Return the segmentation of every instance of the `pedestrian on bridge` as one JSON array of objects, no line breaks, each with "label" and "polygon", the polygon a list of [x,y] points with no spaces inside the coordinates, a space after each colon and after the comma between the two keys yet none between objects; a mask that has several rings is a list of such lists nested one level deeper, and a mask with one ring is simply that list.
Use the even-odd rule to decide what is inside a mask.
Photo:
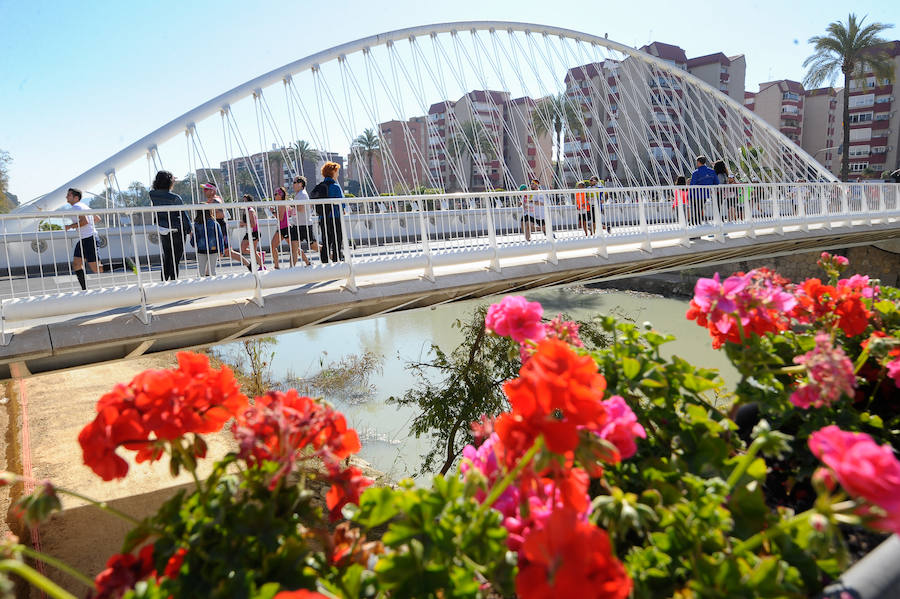
[{"label": "pedestrian on bridge", "polygon": [[[250,254],[251,236],[252,240],[253,250],[256,256],[257,270],[265,270],[265,252],[260,250],[259,243],[259,228],[256,210],[253,206],[246,207],[246,216],[242,215],[240,226],[245,229],[250,228],[249,232],[244,235],[241,242],[240,250],[242,254]],[[253,196],[249,194],[244,194],[241,201],[248,202],[254,202]],[[248,269],[252,269],[248,265]]]},{"label": "pedestrian on bridge", "polygon": [[[65,226],[65,230],[77,229],[79,233],[79,240],[74,246],[72,268],[80,285],[82,290],[86,290],[86,279],[83,264],[86,260],[93,273],[102,272],[102,266],[97,257],[96,230],[94,225],[101,220],[99,215],[86,216],[81,214],[71,217],[73,222]],[[82,203],[82,192],[75,188],[68,188],[66,198],[69,205],[69,210],[80,212],[89,210],[89,207]]]},{"label": "pedestrian on bridge", "polygon": [[215,276],[218,256],[224,246],[224,237],[220,226],[215,217],[215,210],[197,210],[192,230],[189,234],[192,244],[196,249],[196,253],[199,271],[201,276]]},{"label": "pedestrian on bridge", "polygon": [[[689,186],[698,187],[718,186],[719,182],[717,173],[707,165],[707,158],[703,155],[696,156],[696,170],[692,173]],[[701,222],[706,202],[710,198],[709,190],[701,190],[691,190],[690,197],[689,207],[692,212],[692,218],[697,222]]]},{"label": "pedestrian on bridge", "polygon": [[541,230],[546,236],[545,214],[546,202],[546,196],[540,188],[540,181],[536,178],[532,178],[530,188],[537,193],[523,196],[523,214],[522,223],[526,241],[530,241],[532,232],[539,226]]},{"label": "pedestrian on bridge", "polygon": [[[316,211],[319,217],[319,227],[322,240],[320,247],[320,259],[323,264],[332,261],[343,261],[343,235],[341,219],[341,202],[317,204]],[[311,199],[343,199],[344,195],[340,186],[336,181],[340,167],[337,163],[330,161],[323,165],[321,172],[324,179],[314,187],[310,195]]]},{"label": "pedestrian on bridge", "polygon": [[[320,251],[320,247],[314,235],[312,227],[312,207],[309,202],[310,198],[306,190],[307,180],[305,176],[296,176],[293,182],[294,200],[297,204],[295,206],[295,226],[297,230],[296,236],[300,243],[305,242],[310,251]],[[300,254],[303,261],[309,267],[310,261],[301,244],[300,248]]]},{"label": "pedestrian on bridge", "polygon": [[[156,213],[157,224],[160,230],[159,235],[160,248],[162,263],[162,281],[176,280],[184,253],[184,235],[191,230],[191,220],[185,210],[176,208],[171,209],[161,210]],[[180,196],[171,192],[174,185],[175,179],[171,172],[163,170],[156,174],[149,196],[153,206],[183,206],[184,202]]]},{"label": "pedestrian on bridge", "polygon": [[[229,257],[249,268],[249,261],[238,252],[231,248],[228,237],[228,229],[227,222],[225,218],[226,214],[223,208],[217,207],[214,215],[222,233],[224,241],[220,253],[224,258]],[[223,205],[224,201],[218,194],[217,185],[213,182],[207,182],[200,185],[206,198],[206,203],[211,204]]]}]

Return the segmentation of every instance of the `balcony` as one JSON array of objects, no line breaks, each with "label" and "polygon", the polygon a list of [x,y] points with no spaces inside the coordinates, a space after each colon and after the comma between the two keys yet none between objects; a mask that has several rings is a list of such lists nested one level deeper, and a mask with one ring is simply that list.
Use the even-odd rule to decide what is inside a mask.
[{"label": "balcony", "polygon": [[872,130],[883,130],[888,129],[890,124],[890,120],[878,120],[870,123]]}]

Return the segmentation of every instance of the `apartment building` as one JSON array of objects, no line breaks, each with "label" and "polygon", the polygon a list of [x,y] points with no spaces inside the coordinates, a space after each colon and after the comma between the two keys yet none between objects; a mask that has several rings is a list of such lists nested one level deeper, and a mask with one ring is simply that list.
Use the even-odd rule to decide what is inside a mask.
[{"label": "apartment building", "polygon": [[741,104],[744,100],[746,68],[746,60],[744,54],[728,57],[723,52],[687,59],[687,71]]},{"label": "apartment building", "polygon": [[[894,63],[894,80],[876,78],[874,73],[867,73],[862,78],[850,81],[849,90],[850,132],[849,149],[849,169],[851,177],[881,178],[884,171],[891,171],[900,168],[900,156],[897,151],[900,146],[900,112],[898,102],[900,95],[900,41],[891,41],[884,48]],[[840,170],[840,156],[836,170]],[[843,134],[838,133],[839,140]]]},{"label": "apartment building", "polygon": [[434,183],[450,191],[464,189],[479,190],[517,187],[533,175],[544,180],[550,164],[551,142],[550,131],[536,136],[532,115],[538,102],[530,98],[511,99],[508,92],[485,90],[473,90],[457,100],[435,103],[429,109],[426,124],[426,141],[427,171]]},{"label": "apartment building", "polygon": [[754,93],[744,92],[744,105],[787,137],[799,145],[801,141],[803,128],[805,91],[801,83],[784,79],[759,84],[759,91]]},{"label": "apartment building", "polygon": [[841,160],[839,149],[842,142],[841,119],[843,100],[843,89],[831,87],[825,87],[806,91],[804,95],[804,105],[801,143],[801,147],[836,176],[840,174]]}]

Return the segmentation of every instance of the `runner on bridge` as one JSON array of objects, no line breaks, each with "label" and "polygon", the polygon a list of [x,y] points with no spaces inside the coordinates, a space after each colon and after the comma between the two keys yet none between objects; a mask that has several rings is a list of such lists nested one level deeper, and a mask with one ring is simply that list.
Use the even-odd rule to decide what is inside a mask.
[{"label": "runner on bridge", "polygon": [[[94,225],[101,220],[99,215],[88,216],[80,214],[71,216],[73,223],[65,225],[65,230],[78,229],[79,233],[79,240],[74,246],[72,268],[82,289],[86,291],[86,280],[82,262],[86,260],[93,273],[103,272],[102,266],[97,257],[96,230]],[[89,207],[81,202],[82,192],[75,188],[69,188],[66,197],[69,206],[68,210],[80,212],[89,210]]]}]

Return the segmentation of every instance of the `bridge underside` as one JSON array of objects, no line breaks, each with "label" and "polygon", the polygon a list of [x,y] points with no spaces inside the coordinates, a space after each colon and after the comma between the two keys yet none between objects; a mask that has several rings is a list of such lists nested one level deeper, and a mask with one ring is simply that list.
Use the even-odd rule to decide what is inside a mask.
[{"label": "bridge underside", "polygon": [[807,234],[789,233],[771,240],[736,239],[726,245],[710,240],[695,241],[691,247],[675,245],[641,253],[610,254],[605,258],[594,255],[567,256],[561,253],[557,263],[502,265],[501,272],[485,268],[452,274],[444,273],[433,282],[421,276],[390,281],[358,279],[356,291],[346,289],[342,280],[316,285],[306,285],[265,296],[262,306],[243,298],[222,298],[180,302],[154,308],[146,325],[134,311],[112,311],[102,315],[34,325],[14,332],[9,344],[0,348],[0,378],[18,378],[91,364],[134,358],[146,354],[205,347],[232,341],[452,302],[502,294],[518,293],[537,288],[616,279],[695,267],[829,249],[871,244],[896,239],[896,229],[875,227],[865,231],[811,237]]}]

